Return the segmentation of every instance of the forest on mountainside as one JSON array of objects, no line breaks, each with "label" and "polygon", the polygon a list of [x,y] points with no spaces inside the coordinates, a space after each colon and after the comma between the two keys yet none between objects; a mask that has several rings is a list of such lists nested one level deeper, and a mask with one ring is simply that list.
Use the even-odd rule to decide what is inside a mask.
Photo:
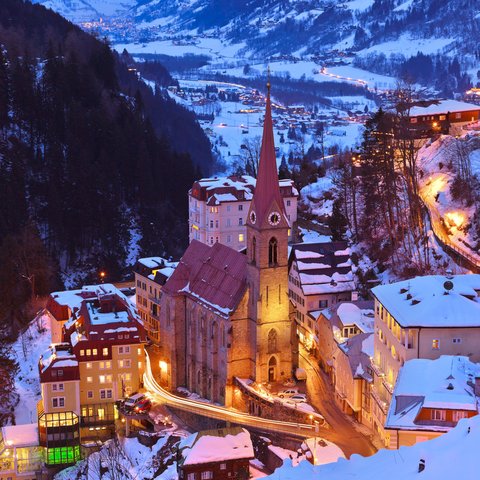
[{"label": "forest on mountainside", "polygon": [[[100,269],[107,272],[106,281],[120,280],[129,272],[127,260],[129,252],[140,241],[141,254],[179,255],[187,242],[187,192],[193,181],[212,168],[210,145],[191,112],[176,104],[158,87],[154,91],[128,69],[125,59],[113,52],[107,43],[92,37],[50,10],[19,0],[5,0],[0,3],[0,289],[0,331],[7,335],[19,330],[37,306],[35,300],[55,288],[63,288],[62,280],[70,278],[72,283],[97,282]],[[73,272],[83,273],[74,279]]]}]

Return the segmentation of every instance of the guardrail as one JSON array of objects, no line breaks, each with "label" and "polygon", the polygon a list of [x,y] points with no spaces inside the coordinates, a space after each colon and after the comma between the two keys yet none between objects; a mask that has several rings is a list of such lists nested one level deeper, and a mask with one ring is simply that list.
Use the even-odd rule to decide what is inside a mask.
[{"label": "guardrail", "polygon": [[264,431],[271,431],[279,433],[287,434],[302,438],[316,436],[322,436],[316,430],[315,425],[292,422],[288,422],[258,417],[245,413],[219,406],[177,396],[172,394],[161,387],[156,381],[153,376],[151,368],[150,359],[147,352],[146,359],[146,370],[144,376],[144,384],[150,393],[158,395],[165,404],[187,412],[249,427]]}]

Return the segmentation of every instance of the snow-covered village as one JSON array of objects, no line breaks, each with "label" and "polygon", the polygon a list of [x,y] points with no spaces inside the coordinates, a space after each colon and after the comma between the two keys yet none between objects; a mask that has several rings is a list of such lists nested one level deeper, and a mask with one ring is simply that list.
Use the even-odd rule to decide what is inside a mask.
[{"label": "snow-covered village", "polygon": [[465,0],[1,0],[0,13],[0,480],[295,480],[395,479],[477,480],[480,441],[480,4]]}]

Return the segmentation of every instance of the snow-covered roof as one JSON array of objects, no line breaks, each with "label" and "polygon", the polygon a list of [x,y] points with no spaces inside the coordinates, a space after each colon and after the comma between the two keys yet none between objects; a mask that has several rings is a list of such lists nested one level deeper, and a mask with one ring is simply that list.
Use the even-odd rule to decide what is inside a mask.
[{"label": "snow-covered roof", "polygon": [[52,364],[56,367],[74,367],[78,366],[78,362],[75,356],[71,350],[70,344],[66,343],[61,343],[59,344],[51,344],[48,349],[43,352],[40,359],[40,367],[42,373],[46,371]]},{"label": "snow-covered roof", "polygon": [[[466,274],[453,276],[449,278],[437,275],[419,277],[391,284],[374,287],[371,292],[402,327],[480,327],[480,303],[477,292],[480,292],[480,274]],[[446,294],[445,282],[451,281],[454,287]]]},{"label": "snow-covered roof", "polygon": [[345,326],[350,325],[354,325],[364,333],[372,333],[374,330],[374,313],[373,309],[360,308],[357,304],[350,302],[345,302],[338,305],[336,312],[341,322]]},{"label": "snow-covered roof", "polygon": [[339,345],[340,350],[347,356],[351,370],[353,378],[363,378],[369,381],[373,380],[368,373],[368,368],[370,365],[370,359],[374,353],[374,337],[373,333],[361,333],[350,338],[343,343]]},{"label": "snow-covered roof", "polygon": [[4,443],[8,447],[20,447],[39,446],[38,427],[37,423],[32,424],[5,426],[1,428]]},{"label": "snow-covered roof", "polygon": [[186,438],[181,441],[179,446],[183,459],[183,466],[217,462],[221,462],[227,460],[250,459],[254,458],[253,445],[248,431],[239,427],[229,428],[212,430],[195,433]]},{"label": "snow-covered roof", "polygon": [[[425,442],[420,442],[410,447],[403,447],[399,450],[391,450],[383,449],[371,456],[365,457],[353,454],[349,460],[340,459],[336,462],[325,465],[315,466],[306,460],[293,467],[291,460],[287,459],[282,467],[276,469],[273,474],[265,478],[265,480],[367,480],[385,478],[389,480],[433,480],[472,479],[478,478],[478,445],[480,445],[480,415],[467,420],[461,420],[457,426],[446,434]],[[420,459],[425,460],[425,470],[419,474],[418,470]]]},{"label": "snow-covered roof", "polygon": [[441,100],[437,103],[433,103],[425,107],[419,106],[412,107],[410,110],[410,117],[414,117],[426,115],[433,115],[459,112],[470,111],[480,111],[480,106],[478,105],[472,104],[455,100]]},{"label": "snow-covered roof", "polygon": [[440,424],[434,421],[419,420],[418,416],[423,408],[449,410],[478,411],[478,400],[474,392],[475,377],[480,376],[480,365],[472,362],[467,357],[445,355],[435,360],[425,359],[414,359],[407,361],[401,369],[396,383],[386,422],[386,428],[413,430],[430,430],[445,431],[451,428],[451,424]]}]

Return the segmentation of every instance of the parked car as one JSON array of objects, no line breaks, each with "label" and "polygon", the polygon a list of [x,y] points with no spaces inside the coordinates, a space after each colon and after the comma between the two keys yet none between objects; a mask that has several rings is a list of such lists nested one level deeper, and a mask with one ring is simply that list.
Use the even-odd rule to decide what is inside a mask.
[{"label": "parked car", "polygon": [[144,398],[136,403],[134,409],[135,413],[147,413],[150,409],[152,405],[151,401],[147,398]]},{"label": "parked car", "polygon": [[288,398],[288,401],[294,403],[305,403],[307,402],[307,398],[306,395],[302,394],[297,394]]},{"label": "parked car", "polygon": [[290,398],[293,396],[298,394],[299,393],[297,388],[291,388],[282,391],[277,395],[281,398]]},{"label": "parked car", "polygon": [[126,399],[124,403],[124,407],[126,411],[132,411],[138,403],[146,399],[147,397],[142,393],[138,393],[133,395]]}]

